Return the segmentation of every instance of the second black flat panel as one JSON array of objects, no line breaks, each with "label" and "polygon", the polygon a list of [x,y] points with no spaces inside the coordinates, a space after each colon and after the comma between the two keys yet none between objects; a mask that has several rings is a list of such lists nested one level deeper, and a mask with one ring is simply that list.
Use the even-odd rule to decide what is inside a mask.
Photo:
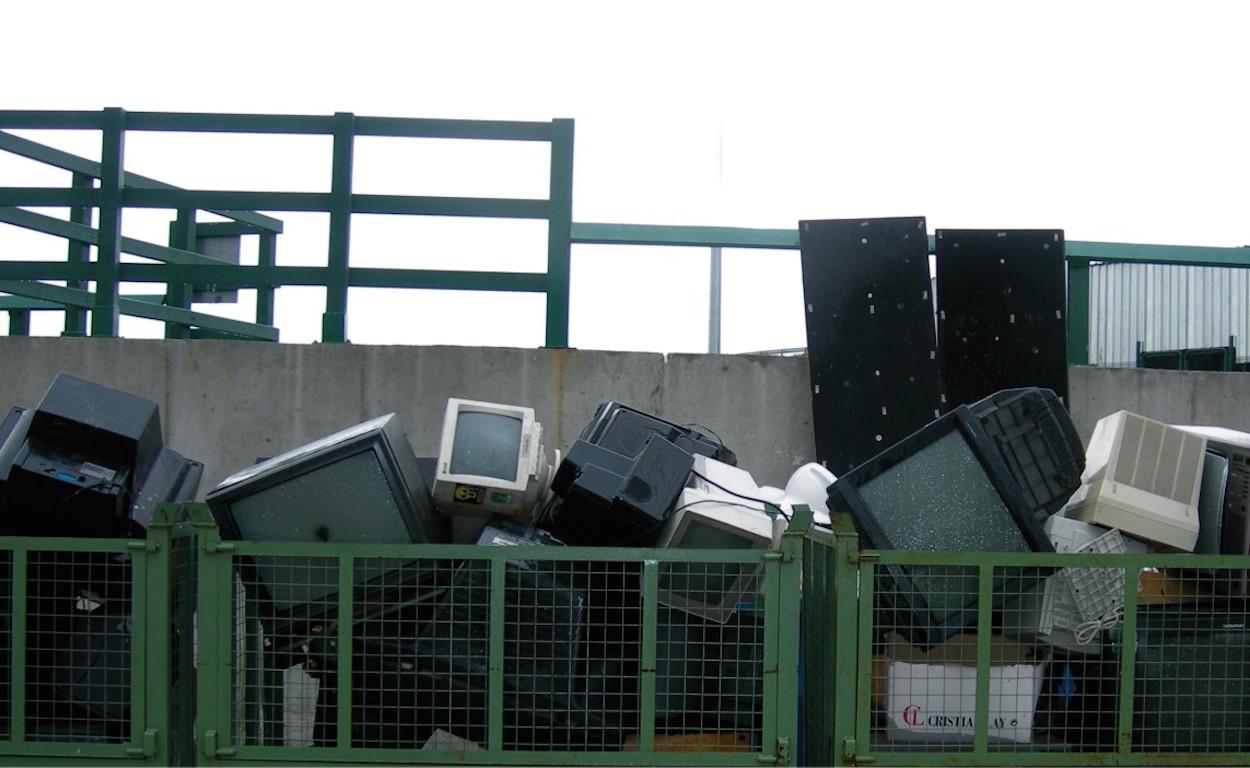
[{"label": "second black flat panel", "polygon": [[813,421],[818,459],[839,476],[935,419],[942,408],[929,270],[926,226],[924,217],[799,222],[809,360],[813,392]]},{"label": "second black flat panel", "polygon": [[1050,388],[1068,405],[1064,239],[1062,230],[937,230],[936,235],[937,285],[940,342],[947,407],[974,402],[999,390],[1022,387]]}]

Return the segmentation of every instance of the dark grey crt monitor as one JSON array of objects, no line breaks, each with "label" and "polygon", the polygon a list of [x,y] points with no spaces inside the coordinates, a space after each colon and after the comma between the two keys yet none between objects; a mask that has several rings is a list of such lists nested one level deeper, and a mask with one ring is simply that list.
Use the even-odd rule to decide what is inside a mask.
[{"label": "dark grey crt monitor", "polygon": [[[1053,546],[981,423],[965,405],[958,407],[839,478],[829,489],[829,509],[849,510],[868,548],[931,552],[1053,552]],[[952,566],[884,565],[893,588],[881,594],[883,602],[893,609],[897,631],[910,637],[912,643],[923,648],[939,643],[975,621],[977,610],[977,568]],[[1037,583],[1045,573],[1014,568],[1009,575],[996,571],[993,594],[996,603]]]},{"label": "dark grey crt monitor", "polygon": [[[414,543],[444,543],[448,537],[443,519],[435,512],[410,444],[396,415],[389,414],[340,431],[237,472],[220,483],[206,498],[224,538],[257,542]],[[323,600],[337,592],[337,572],[322,561],[305,558],[257,557],[253,577],[270,609],[280,615]],[[395,568],[402,567],[406,561],[396,560]]]}]

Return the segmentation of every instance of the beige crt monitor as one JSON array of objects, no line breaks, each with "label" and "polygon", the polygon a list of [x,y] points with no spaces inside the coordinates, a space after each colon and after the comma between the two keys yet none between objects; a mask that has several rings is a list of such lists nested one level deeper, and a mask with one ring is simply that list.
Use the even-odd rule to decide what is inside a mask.
[{"label": "beige crt monitor", "polygon": [[1120,530],[1130,535],[1186,551],[1193,551],[1199,534],[1198,506],[1206,443],[1205,438],[1127,411],[1119,411],[1103,418],[1097,423],[1086,452],[1086,464],[1081,486],[1069,501],[1065,511],[1068,517]]},{"label": "beige crt monitor", "polygon": [[[542,426],[535,418],[534,410],[528,407],[452,398],[447,402],[433,489],[434,501],[439,510],[453,518],[453,527],[459,517],[471,518],[478,529],[494,513],[520,518],[528,515],[549,489],[552,465],[545,454],[542,443]],[[454,539],[459,543],[463,535],[456,532]],[[476,531],[466,531],[463,536],[475,536]]]}]

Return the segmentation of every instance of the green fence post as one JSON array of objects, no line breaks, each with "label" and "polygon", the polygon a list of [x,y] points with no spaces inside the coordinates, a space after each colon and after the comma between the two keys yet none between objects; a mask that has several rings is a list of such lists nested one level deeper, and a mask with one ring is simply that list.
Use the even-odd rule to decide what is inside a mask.
[{"label": "green fence post", "polygon": [[[834,670],[834,682],[821,693],[808,689],[808,695],[824,695],[826,713],[833,712],[833,743],[827,756],[830,764],[841,764],[855,757],[855,737],[856,709],[855,686],[859,676],[859,567],[859,535],[855,533],[855,525],[847,513],[838,513],[832,519],[834,537],[833,564],[830,568],[834,583],[825,587],[825,600],[834,602],[833,643],[825,634],[823,668]],[[816,723],[815,728],[824,728],[826,723]],[[810,721],[807,728],[814,727]],[[804,568],[812,567],[805,563]]]},{"label": "green fence post", "polygon": [[1090,328],[1089,321],[1089,260],[1069,257],[1068,262],[1068,295],[1067,316],[1068,337],[1067,341],[1069,365],[1088,365]]},{"label": "green fence post", "polygon": [[[87,312],[85,308],[65,306],[65,314],[63,336],[70,337],[81,337],[87,335]],[[88,263],[90,259],[90,247],[88,243],[73,239],[67,239],[68,247],[67,259],[69,263]],[[72,206],[69,212],[70,223],[91,227],[92,208],[87,206]],[[94,187],[94,177],[84,173],[74,172],[72,178],[72,187],[76,189],[90,189]],[[89,287],[87,281],[67,281],[66,287],[78,290],[85,290]]]},{"label": "green fence post", "polygon": [[549,203],[548,208],[548,255],[546,289],[546,347],[563,348],[568,345],[570,278],[574,131],[574,122],[570,119],[552,120]]},{"label": "green fence post", "polygon": [[[256,287],[256,312],[255,323],[272,327],[274,318],[274,307],[275,289],[272,284]],[[263,229],[259,234],[258,265],[263,268],[276,266],[276,245],[277,233]]]},{"label": "green fence post", "polygon": [[489,613],[488,642],[488,689],[487,704],[488,708],[487,751],[498,755],[503,748],[505,648],[506,596],[506,562],[498,558],[486,562],[489,568],[490,588],[488,609]]},{"label": "green fence post", "polygon": [[638,691],[639,716],[638,725],[638,750],[641,756],[655,753],[656,679],[658,656],[657,642],[658,636],[658,589],[660,578],[660,565],[656,560],[644,560],[642,578],[642,617]]},{"label": "green fence post", "polygon": [[99,225],[97,251],[96,288],[91,317],[91,336],[114,337],[118,335],[119,313],[118,309],[122,218],[124,199],[124,154],[126,113],[119,108],[106,108],[103,114],[100,189]]},{"label": "green fence post", "polygon": [[10,678],[9,687],[10,701],[9,714],[10,730],[9,737],[16,745],[26,741],[26,713],[27,653],[28,581],[28,551],[23,548],[15,548],[12,553],[12,582],[10,664]]},{"label": "green fence post", "polygon": [[197,618],[196,622],[197,642],[196,722],[199,754],[196,762],[202,764],[217,764],[220,758],[234,754],[232,722],[232,679],[233,657],[232,635],[234,592],[232,543],[223,542],[215,525],[197,521],[198,537],[198,582],[196,592]]},{"label": "green fence post", "polygon": [[28,336],[30,332],[30,311],[23,309],[10,309],[8,312],[8,332],[10,336]]},{"label": "green fence post", "polygon": [[800,624],[804,537],[811,523],[812,515],[810,507],[800,506],[795,509],[781,543],[781,559],[777,593],[768,596],[770,600],[778,603],[777,640],[778,648],[776,698],[772,703],[776,721],[773,749],[779,765],[793,765],[797,755],[799,690],[798,685],[800,642]]},{"label": "green fence post", "polygon": [[[190,251],[196,251],[196,214],[194,209],[179,209],[176,218],[171,227],[169,242],[170,247]],[[186,309],[190,308],[191,298],[191,286],[186,283],[167,283],[164,305]],[[175,322],[165,322],[165,339],[186,339],[189,335],[189,326]]]},{"label": "green fence post", "polygon": [[352,183],[355,118],[352,113],[336,113],[334,117],[332,178],[328,265],[326,281],[326,309],[323,316],[322,341],[326,343],[339,343],[347,341],[346,318],[347,309],[350,243],[350,228],[352,209]]},{"label": "green fence post", "polygon": [[[132,595],[136,641],[133,648],[132,675],[138,676],[144,691],[140,727],[134,734],[140,740],[127,751],[133,756],[146,758],[154,764],[170,765],[173,760],[173,720],[172,683],[169,666],[172,651],[170,631],[171,624],[172,540],[173,518],[169,510],[178,508],[161,506],[156,509],[148,526],[146,541],[131,541],[135,566],[143,563],[143,568],[134,568],[135,587],[139,593]],[[137,641],[141,634],[143,641],[142,650]]]}]

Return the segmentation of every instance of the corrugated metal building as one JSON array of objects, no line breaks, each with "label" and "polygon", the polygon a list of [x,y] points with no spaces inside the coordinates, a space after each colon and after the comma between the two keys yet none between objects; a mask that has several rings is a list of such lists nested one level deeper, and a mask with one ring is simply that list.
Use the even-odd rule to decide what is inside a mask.
[{"label": "corrugated metal building", "polygon": [[1225,346],[1231,336],[1236,339],[1238,362],[1250,360],[1250,269],[1128,264],[1096,264],[1090,266],[1090,365],[1128,367],[1136,364],[1136,343],[1141,340],[1146,351]]}]

